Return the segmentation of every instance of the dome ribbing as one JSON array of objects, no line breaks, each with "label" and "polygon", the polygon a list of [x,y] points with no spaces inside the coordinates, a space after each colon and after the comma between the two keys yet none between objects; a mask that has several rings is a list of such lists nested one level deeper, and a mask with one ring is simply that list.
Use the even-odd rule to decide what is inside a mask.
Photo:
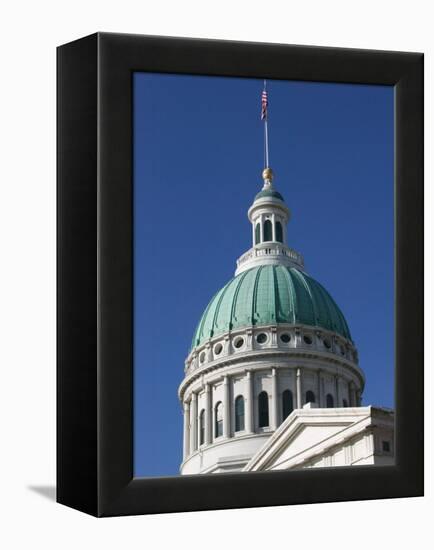
[{"label": "dome ribbing", "polygon": [[230,280],[210,301],[196,329],[192,343],[192,348],[199,346],[209,338],[217,336],[228,331],[254,325],[301,324],[333,331],[350,340],[351,336],[347,323],[341,311],[328,292],[317,281],[298,269],[281,265],[262,265],[247,270]]}]

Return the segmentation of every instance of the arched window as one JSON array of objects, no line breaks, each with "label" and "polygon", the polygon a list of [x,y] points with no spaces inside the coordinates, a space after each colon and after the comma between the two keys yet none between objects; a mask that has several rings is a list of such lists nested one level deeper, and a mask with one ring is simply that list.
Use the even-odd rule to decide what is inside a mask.
[{"label": "arched window", "polygon": [[265,427],[269,426],[269,408],[268,395],[266,391],[262,391],[258,397],[258,413],[259,427]]},{"label": "arched window", "polygon": [[343,407],[348,407],[348,403],[346,399],[343,399]]},{"label": "arched window", "polygon": [[293,410],[293,398],[292,393],[291,391],[287,389],[282,394],[282,412],[283,420],[285,420]]},{"label": "arched window", "polygon": [[332,395],[331,394],[327,394],[326,399],[326,404],[327,408],[333,408],[334,406],[334,400]]},{"label": "arched window", "polygon": [[283,234],[282,225],[280,221],[277,221],[275,225],[276,241],[283,243]]},{"label": "arched window", "polygon": [[260,237],[260,223],[258,222],[255,227],[255,245],[260,243],[261,242]]},{"label": "arched window", "polygon": [[272,224],[270,220],[266,220],[264,224],[264,239],[263,237],[264,242],[268,241],[272,241]]},{"label": "arched window", "polygon": [[245,419],[244,404],[244,400],[243,396],[239,395],[235,400],[235,432],[241,431],[245,429]]},{"label": "arched window", "polygon": [[311,391],[310,390],[306,392],[306,394],[305,399],[306,403],[315,403],[315,394]]},{"label": "arched window", "polygon": [[218,402],[215,407],[215,438],[219,437],[223,435],[223,410],[222,403]]},{"label": "arched window", "polygon": [[206,410],[202,409],[199,416],[199,445],[203,445],[205,441],[205,411]]}]

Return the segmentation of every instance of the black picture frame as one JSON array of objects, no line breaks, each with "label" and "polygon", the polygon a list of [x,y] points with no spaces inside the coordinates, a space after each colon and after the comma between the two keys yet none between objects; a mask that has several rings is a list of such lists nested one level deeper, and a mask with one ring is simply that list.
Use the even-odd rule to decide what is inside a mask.
[{"label": "black picture frame", "polygon": [[[98,33],[57,48],[58,143],[58,237],[57,501],[96,516],[108,516],[419,496],[423,494],[423,54],[394,52]],[[298,471],[145,478],[133,478],[132,264],[132,73],[137,71],[266,78],[292,80],[393,85],[395,89],[395,330],[396,466],[367,466],[307,469]]]}]

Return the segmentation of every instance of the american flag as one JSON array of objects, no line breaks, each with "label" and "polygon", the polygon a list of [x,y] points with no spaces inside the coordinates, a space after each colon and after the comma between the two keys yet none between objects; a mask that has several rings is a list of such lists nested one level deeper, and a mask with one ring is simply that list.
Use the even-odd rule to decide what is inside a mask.
[{"label": "american flag", "polygon": [[262,93],[261,100],[261,120],[263,120],[267,119],[267,114],[268,100],[267,91],[264,89]]}]

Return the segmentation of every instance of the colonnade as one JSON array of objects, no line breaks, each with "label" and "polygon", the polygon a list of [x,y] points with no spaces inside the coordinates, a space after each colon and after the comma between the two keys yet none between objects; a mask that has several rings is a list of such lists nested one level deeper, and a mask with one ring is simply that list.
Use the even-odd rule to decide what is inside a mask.
[{"label": "colonnade", "polygon": [[[210,445],[216,438],[215,427],[216,423],[214,406],[212,397],[213,387],[216,381],[206,382],[203,387],[190,393],[188,397],[184,397],[184,460],[201,446]],[[361,393],[352,381],[348,383],[348,402],[341,394],[338,375],[334,376],[334,391],[325,396],[323,373],[321,369],[317,370],[316,387],[303,387],[303,368],[297,368],[295,374],[295,395],[292,395],[293,408],[302,408],[306,401],[305,390],[309,389],[313,393],[317,406],[322,407],[330,406],[327,396],[331,396],[334,407],[348,406],[353,407],[360,405]],[[254,390],[254,372],[246,369],[244,390],[242,396],[244,400],[244,426],[243,435],[258,433],[255,411],[254,405],[260,392]],[[284,419],[280,411],[280,404],[284,390],[288,389],[292,392],[292,387],[279,388],[278,373],[279,368],[271,368],[271,381],[270,390],[267,394],[268,398],[269,424],[266,431],[275,431]],[[233,436],[232,415],[236,395],[231,396],[231,376],[227,374],[218,382],[223,382],[223,391],[220,401],[223,406],[222,439],[227,439]],[[205,393],[205,398],[200,411],[198,409],[198,394]]]},{"label": "colonnade", "polygon": [[[252,234],[254,246],[265,242],[279,242],[286,245],[287,241],[286,236],[286,223],[284,219],[280,217],[277,217],[275,213],[271,213],[270,215],[261,214],[253,221],[252,226],[253,234]],[[266,239],[265,236],[264,226],[267,219],[271,222],[271,231],[272,229],[271,239]],[[275,225],[280,222],[281,239],[278,239],[277,230]],[[259,242],[257,242],[256,228],[259,224]]]}]

